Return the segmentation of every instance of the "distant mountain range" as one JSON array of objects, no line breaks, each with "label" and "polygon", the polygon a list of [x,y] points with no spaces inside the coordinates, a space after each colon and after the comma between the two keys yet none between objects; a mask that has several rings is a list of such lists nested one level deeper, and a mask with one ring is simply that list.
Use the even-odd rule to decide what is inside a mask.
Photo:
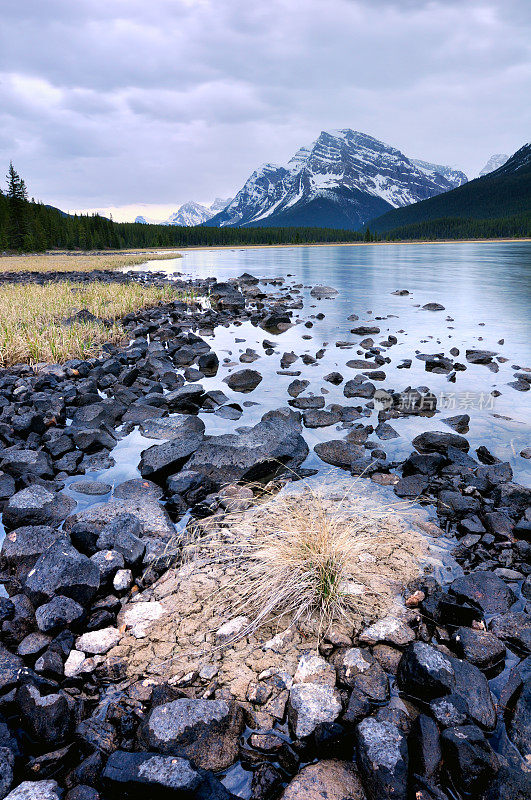
[{"label": "distant mountain range", "polygon": [[142,216],[137,216],[134,222],[144,224],[156,224],[182,226],[195,226],[200,225],[208,220],[224,208],[231,202],[232,198],[223,199],[218,197],[214,201],[210,206],[203,205],[194,201],[189,201],[180,206],[178,210],[172,214],[167,220],[156,222],[152,220],[148,220]]},{"label": "distant mountain range", "polygon": [[371,221],[370,226],[371,231],[379,233],[395,232],[407,227],[446,219],[477,220],[498,219],[530,214],[531,206],[531,143],[527,143],[497,169],[452,190],[410,206],[395,209]]},{"label": "distant mountain range", "polygon": [[400,151],[366,134],[348,129],[333,131],[323,131],[311,146],[300,148],[287,165],[266,164],[254,171],[232,201],[223,210],[206,221],[207,226],[273,226],[277,227],[294,226],[360,229],[365,223],[391,209],[412,204],[462,185],[468,180],[465,174],[450,167],[409,158]]}]

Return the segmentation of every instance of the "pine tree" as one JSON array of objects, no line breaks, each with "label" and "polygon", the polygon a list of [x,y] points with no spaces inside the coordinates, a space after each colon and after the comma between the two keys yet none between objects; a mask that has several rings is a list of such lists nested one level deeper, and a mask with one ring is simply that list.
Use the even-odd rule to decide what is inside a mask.
[{"label": "pine tree", "polygon": [[9,248],[15,250],[20,250],[29,249],[27,245],[31,246],[29,233],[28,214],[27,191],[25,183],[14,168],[11,161],[6,179],[7,177],[7,195],[9,212],[8,243]]}]

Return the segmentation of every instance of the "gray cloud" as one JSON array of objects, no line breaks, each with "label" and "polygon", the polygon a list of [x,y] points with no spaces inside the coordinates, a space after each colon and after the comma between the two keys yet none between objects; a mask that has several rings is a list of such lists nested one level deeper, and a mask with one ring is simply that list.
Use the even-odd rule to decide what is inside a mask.
[{"label": "gray cloud", "polygon": [[203,199],[235,192],[252,169],[263,161],[285,161],[300,145],[311,142],[322,129],[349,126],[377,136],[412,156],[454,165],[474,174],[492,152],[512,152],[529,138],[530,17],[528,0],[304,0],[149,0],[46,0],[4,1],[0,43],[0,165],[12,159],[26,178],[32,194],[67,209],[145,203],[176,204],[189,198]]}]

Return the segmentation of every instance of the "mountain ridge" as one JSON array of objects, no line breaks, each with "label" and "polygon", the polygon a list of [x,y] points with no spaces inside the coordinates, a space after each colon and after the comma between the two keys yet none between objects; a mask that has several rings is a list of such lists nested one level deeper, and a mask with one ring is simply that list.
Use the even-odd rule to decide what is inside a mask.
[{"label": "mountain ridge", "polygon": [[408,158],[399,150],[359,131],[346,128],[332,131],[323,131],[311,145],[301,147],[285,165],[266,163],[254,171],[225,209],[204,223],[209,226],[305,226],[309,225],[360,229],[366,222],[392,208],[410,204],[463,184],[468,179],[463,173],[446,166]]}]

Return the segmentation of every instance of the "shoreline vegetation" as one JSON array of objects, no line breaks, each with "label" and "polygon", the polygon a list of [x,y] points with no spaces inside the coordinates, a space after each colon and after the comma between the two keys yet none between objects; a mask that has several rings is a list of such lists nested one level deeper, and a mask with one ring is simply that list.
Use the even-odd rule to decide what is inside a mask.
[{"label": "shoreline vegetation", "polygon": [[[54,252],[0,255],[0,275],[4,273],[35,272],[88,272],[104,270],[117,270],[125,268],[138,266],[146,262],[146,253],[115,251],[106,252],[92,251],[75,252],[69,251],[58,251]],[[167,260],[170,255],[149,252],[149,260]],[[172,252],[171,259],[180,257],[178,253]]]},{"label": "shoreline vegetation", "polygon": [[170,285],[158,286],[145,286],[132,281],[125,283],[93,281],[88,284],[65,280],[57,283],[35,284],[5,284],[0,289],[0,369],[22,363],[35,364],[43,362],[60,363],[72,358],[86,359],[98,355],[105,344],[122,342],[127,336],[121,321],[126,315],[164,303],[187,299],[183,293]]}]

